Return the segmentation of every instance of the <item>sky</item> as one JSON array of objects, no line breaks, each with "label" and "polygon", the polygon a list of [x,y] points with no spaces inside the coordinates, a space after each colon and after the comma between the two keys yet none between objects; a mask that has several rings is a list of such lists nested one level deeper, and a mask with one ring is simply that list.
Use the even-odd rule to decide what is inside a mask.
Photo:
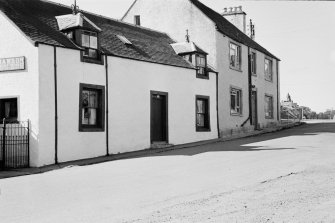
[{"label": "sky", "polygon": [[[292,100],[300,105],[309,107],[316,112],[322,112],[328,109],[335,108],[335,1],[248,1],[226,0],[199,0],[216,11],[221,12],[226,7],[242,6],[243,10],[247,13],[247,20],[252,19],[255,25],[256,35],[256,41],[275,55],[281,59],[280,66],[280,83],[281,99],[284,100],[289,92],[291,96]],[[120,19],[131,5],[134,0],[77,0],[80,9],[100,14],[116,19]],[[52,0],[67,5],[73,4],[74,0]]]}]

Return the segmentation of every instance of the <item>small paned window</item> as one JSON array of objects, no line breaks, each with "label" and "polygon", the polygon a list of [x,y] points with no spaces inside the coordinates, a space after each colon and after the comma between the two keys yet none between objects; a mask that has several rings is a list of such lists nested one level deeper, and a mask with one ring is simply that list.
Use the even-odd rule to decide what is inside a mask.
[{"label": "small paned window", "polygon": [[96,59],[98,59],[99,56],[98,51],[98,38],[97,33],[93,32],[85,31],[83,31],[82,36],[82,46],[85,48],[83,56],[86,57]]},{"label": "small paned window", "polygon": [[195,59],[196,57],[196,62],[197,76],[200,77],[207,77],[206,66],[207,66],[206,63],[206,56],[201,54],[196,54]]},{"label": "small paned window", "polygon": [[141,24],[140,15],[135,15],[134,17],[134,21],[135,25],[136,25],[140,26]]},{"label": "small paned window", "polygon": [[240,70],[241,68],[241,47],[233,43],[230,43],[230,67],[234,69]]},{"label": "small paned window", "polygon": [[250,60],[251,66],[251,71],[252,75],[256,75],[256,63],[257,65],[256,60],[256,52],[251,52],[250,58],[251,62]]},{"label": "small paned window", "polygon": [[0,99],[0,123],[2,123],[4,118],[5,120],[6,118],[6,122],[10,122],[9,123],[18,121],[18,113],[17,98],[7,98],[5,99]]},{"label": "small paned window", "polygon": [[210,124],[209,105],[209,97],[205,96],[196,96],[196,130],[199,131],[210,131]]},{"label": "small paned window", "polygon": [[231,114],[234,115],[241,115],[242,113],[241,105],[242,103],[242,99],[241,101],[242,95],[242,91],[239,89],[231,88],[230,97],[231,97],[230,102],[231,100]]},{"label": "small paned window", "polygon": [[272,60],[265,58],[265,79],[269,81],[272,81],[273,79],[273,65]]},{"label": "small paned window", "polygon": [[269,119],[273,119],[273,97],[271,96],[266,95],[265,98],[265,118]]},{"label": "small paned window", "polygon": [[104,102],[105,104],[104,93],[105,87],[103,86],[92,85],[84,84],[80,84],[80,117],[79,124],[80,122],[79,129],[81,131],[104,131],[104,107],[105,109]]}]

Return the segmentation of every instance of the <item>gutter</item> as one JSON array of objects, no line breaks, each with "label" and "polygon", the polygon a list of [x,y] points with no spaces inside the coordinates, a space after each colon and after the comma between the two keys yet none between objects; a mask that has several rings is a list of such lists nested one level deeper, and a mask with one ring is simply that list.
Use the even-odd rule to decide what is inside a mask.
[{"label": "gutter", "polygon": [[243,127],[250,119],[250,124],[252,124],[252,84],[251,63],[250,47],[248,47],[248,89],[249,95],[248,99],[249,103],[249,114],[247,119],[242,123],[241,127]]}]

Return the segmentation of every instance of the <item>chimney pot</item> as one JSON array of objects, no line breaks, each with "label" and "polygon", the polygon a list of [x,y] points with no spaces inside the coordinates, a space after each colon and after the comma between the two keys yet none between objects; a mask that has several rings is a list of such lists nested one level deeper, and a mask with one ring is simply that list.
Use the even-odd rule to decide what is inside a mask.
[{"label": "chimney pot", "polygon": [[227,11],[227,8],[224,8],[224,13],[228,12]]},{"label": "chimney pot", "polygon": [[235,12],[238,12],[238,7],[234,7]]},{"label": "chimney pot", "polygon": [[242,6],[239,6],[239,11],[243,12],[242,11]]},{"label": "chimney pot", "polygon": [[233,7],[229,7],[231,13],[232,11],[233,13]]}]

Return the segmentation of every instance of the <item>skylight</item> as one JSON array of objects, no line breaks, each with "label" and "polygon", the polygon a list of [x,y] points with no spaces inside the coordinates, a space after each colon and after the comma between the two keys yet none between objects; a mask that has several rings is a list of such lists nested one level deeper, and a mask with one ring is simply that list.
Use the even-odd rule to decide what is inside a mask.
[{"label": "skylight", "polygon": [[132,45],[132,41],[131,43],[126,37],[121,35],[117,35],[117,36],[124,44],[128,45]]}]

